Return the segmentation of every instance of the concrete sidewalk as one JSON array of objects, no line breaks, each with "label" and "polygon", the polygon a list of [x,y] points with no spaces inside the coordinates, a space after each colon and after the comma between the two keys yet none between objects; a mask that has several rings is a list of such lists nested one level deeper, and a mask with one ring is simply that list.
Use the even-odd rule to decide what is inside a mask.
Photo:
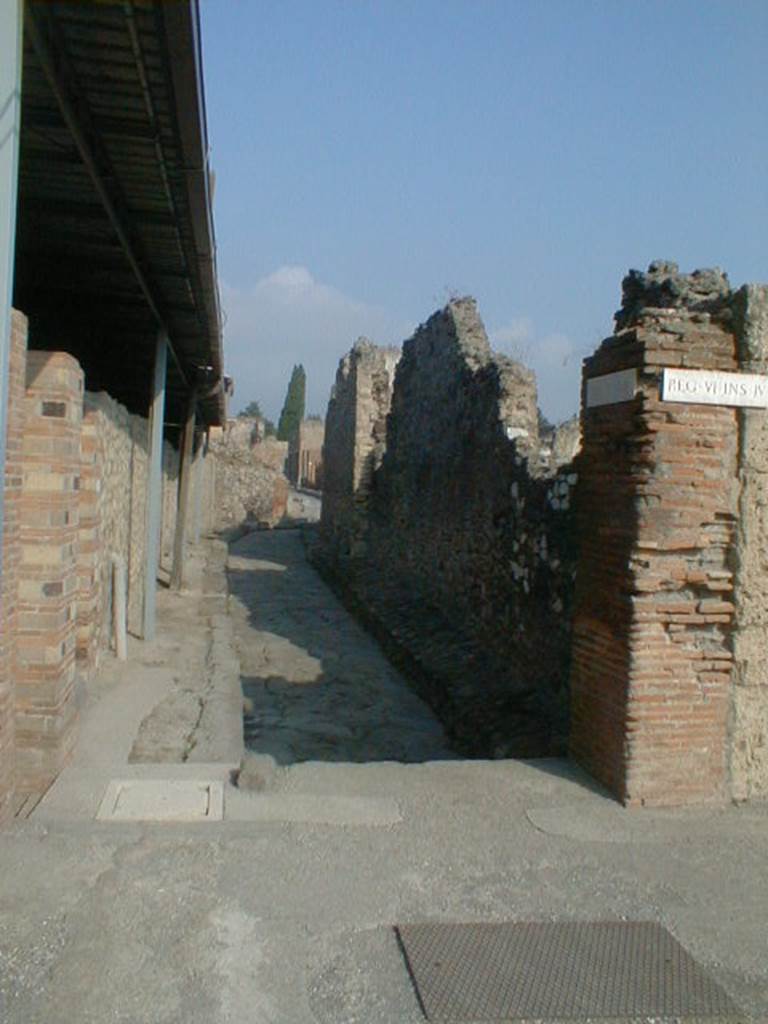
[{"label": "concrete sidewalk", "polygon": [[[241,1024],[416,1024],[423,1019],[391,927],[400,921],[649,920],[662,922],[755,1021],[768,1020],[768,806],[676,811],[626,811],[607,798],[576,769],[564,761],[427,761],[422,764],[309,762],[276,768],[264,793],[239,792],[229,781],[241,753],[238,680],[218,551],[207,563],[199,558],[188,593],[161,593],[159,639],[149,646],[136,642],[126,665],[109,662],[85,704],[77,756],[32,814],[0,834],[0,1020],[13,1024]],[[223,817],[171,822],[96,820],[110,782],[140,780],[221,787]]]}]

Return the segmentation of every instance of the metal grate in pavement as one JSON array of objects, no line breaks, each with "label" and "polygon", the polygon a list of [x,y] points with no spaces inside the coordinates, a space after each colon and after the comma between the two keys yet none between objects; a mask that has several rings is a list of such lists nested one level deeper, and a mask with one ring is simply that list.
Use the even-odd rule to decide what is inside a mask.
[{"label": "metal grate in pavement", "polygon": [[525,1020],[530,1018],[576,1021],[594,1018],[633,1019],[644,1017],[718,1019],[738,1017],[738,1008],[665,928],[653,922],[570,922],[397,925],[396,931],[424,1014],[434,1024]]}]

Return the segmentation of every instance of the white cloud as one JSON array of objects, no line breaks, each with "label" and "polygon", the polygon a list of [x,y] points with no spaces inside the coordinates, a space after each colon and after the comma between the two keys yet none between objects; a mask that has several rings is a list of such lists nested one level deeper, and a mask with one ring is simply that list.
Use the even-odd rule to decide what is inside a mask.
[{"label": "white cloud", "polygon": [[317,281],[306,266],[281,266],[246,290],[235,289],[222,282],[222,304],[226,318],[224,340],[227,371],[235,379],[235,398],[232,407],[235,411],[254,399],[259,401],[265,414],[276,420],[280,411],[293,364],[302,363],[307,373],[307,412],[324,414],[338,363],[360,335],[365,335],[378,344],[400,344],[409,330],[385,310],[357,301],[331,286]]},{"label": "white cloud", "polygon": [[[359,301],[316,279],[305,265],[290,265],[277,268],[247,289],[236,289],[222,282],[222,303],[225,315],[225,355],[227,372],[235,378],[234,412],[256,398],[267,416],[278,419],[293,364],[302,363],[307,373],[307,412],[324,414],[339,361],[361,334],[378,344],[400,344],[414,329],[386,310]],[[522,315],[488,333],[492,346],[535,370],[541,410],[554,422],[568,417],[578,410],[581,360],[583,354],[566,334],[554,333],[539,336],[531,318]]]},{"label": "white cloud", "polygon": [[491,332],[489,338],[493,347],[521,361],[525,361],[525,355],[534,336],[533,324],[530,318],[526,317],[514,318],[510,323]]},{"label": "white cloud", "polygon": [[568,336],[560,333],[553,333],[539,337],[531,320],[525,316],[512,321],[507,325],[489,332],[489,336],[492,346],[499,351],[521,362],[536,373],[539,406],[546,417],[555,423],[567,418],[578,412],[580,389],[581,361],[583,354]]}]

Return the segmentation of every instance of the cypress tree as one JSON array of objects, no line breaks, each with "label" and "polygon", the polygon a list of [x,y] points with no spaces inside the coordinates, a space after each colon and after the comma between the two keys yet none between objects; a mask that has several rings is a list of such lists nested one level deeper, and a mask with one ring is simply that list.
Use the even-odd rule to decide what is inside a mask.
[{"label": "cypress tree", "polygon": [[305,407],[306,376],[303,366],[299,365],[294,366],[288,387],[284,404],[280,415],[277,432],[277,439],[287,441],[298,431],[300,423],[304,417]]}]

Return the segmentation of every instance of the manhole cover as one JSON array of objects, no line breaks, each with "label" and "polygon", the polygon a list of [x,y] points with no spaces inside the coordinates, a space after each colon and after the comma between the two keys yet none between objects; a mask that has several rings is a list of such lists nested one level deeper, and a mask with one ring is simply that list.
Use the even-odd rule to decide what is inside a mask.
[{"label": "manhole cover", "polygon": [[533,1018],[568,1021],[595,1018],[632,1019],[644,1017],[718,1019],[739,1015],[736,1006],[663,926],[651,922],[420,924],[398,926],[396,930],[425,1016],[430,1022],[511,1021]]},{"label": "manhole cover", "polygon": [[223,783],[217,782],[178,780],[135,780],[114,780],[109,783],[96,816],[98,820],[121,821],[157,821],[178,822],[223,820]]}]

